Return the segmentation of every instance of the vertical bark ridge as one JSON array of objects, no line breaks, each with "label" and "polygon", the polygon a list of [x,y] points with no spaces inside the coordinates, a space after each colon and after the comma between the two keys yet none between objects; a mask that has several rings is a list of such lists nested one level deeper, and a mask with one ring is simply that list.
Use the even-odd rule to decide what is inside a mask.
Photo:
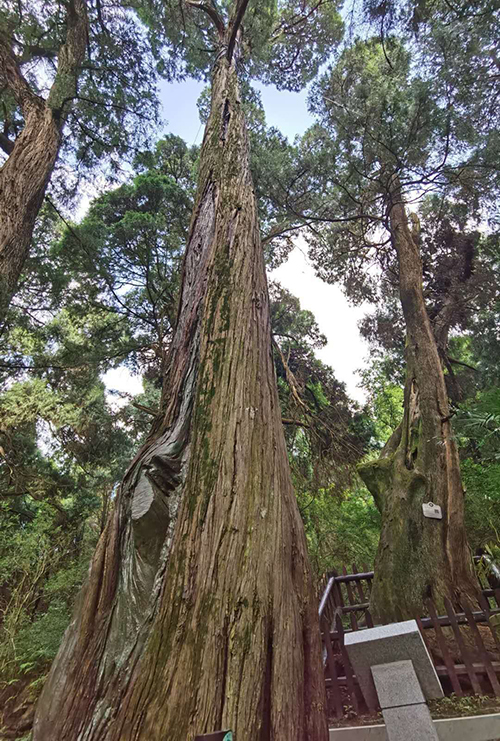
[{"label": "vertical bark ridge", "polygon": [[231,727],[239,741],[326,741],[325,694],[316,603],[309,570],[304,533],[290,478],[271,353],[268,293],[248,153],[248,144],[234,63],[221,54],[213,76],[211,112],[202,147],[198,193],[186,253],[179,311],[160,414],[150,437],[125,476],[112,525],[104,535],[91,570],[86,600],[99,605],[96,593],[108,588],[102,575],[103,551],[119,572],[106,595],[82,634],[84,605],[67,634],[41,698],[35,722],[35,741],[52,738],[90,741],[183,740],[223,727]]}]

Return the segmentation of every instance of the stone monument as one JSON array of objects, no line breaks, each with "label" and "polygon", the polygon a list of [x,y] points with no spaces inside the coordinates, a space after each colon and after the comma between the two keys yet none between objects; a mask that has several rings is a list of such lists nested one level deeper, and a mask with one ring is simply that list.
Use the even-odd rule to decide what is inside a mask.
[{"label": "stone monument", "polygon": [[380,703],[389,741],[437,741],[437,735],[425,700],[443,698],[443,692],[434,666],[421,635],[415,620],[402,622],[345,634],[345,646],[364,697],[369,707],[375,707]]}]

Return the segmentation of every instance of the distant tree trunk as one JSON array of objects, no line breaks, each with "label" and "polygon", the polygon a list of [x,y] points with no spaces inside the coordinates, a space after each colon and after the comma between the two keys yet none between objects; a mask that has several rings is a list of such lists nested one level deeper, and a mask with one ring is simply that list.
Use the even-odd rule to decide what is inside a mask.
[{"label": "distant tree trunk", "polygon": [[11,40],[0,32],[0,78],[5,86],[11,91],[23,114],[25,123],[23,130],[14,142],[4,135],[0,139],[0,146],[8,156],[0,171],[0,323],[1,327],[28,254],[34,226],[60,149],[62,130],[72,101],[75,95],[79,70],[85,57],[88,34],[88,19],[84,0],[74,0],[67,5],[67,28],[65,44],[59,49],[57,73],[46,101],[35,94],[22,74],[12,50]]},{"label": "distant tree trunk", "polygon": [[126,473],[113,515],[98,545],[87,585],[40,699],[34,729],[35,740],[88,741],[187,741],[196,735],[230,727],[239,741],[327,741],[324,688],[318,620],[303,528],[291,483],[272,358],[267,285],[248,155],[248,144],[234,63],[223,53],[216,64],[212,82],[212,104],[201,153],[199,181],[184,264],[180,304],[160,413],[148,440]]},{"label": "distant tree trunk", "polygon": [[[410,231],[398,180],[393,180],[389,218],[393,243],[397,251],[399,264],[400,295],[407,331],[406,358],[406,374],[403,421],[387,443],[378,460],[359,467],[359,473],[373,496],[382,516],[382,529],[376,560],[371,606],[376,616],[385,623],[409,618],[425,613],[425,600],[431,598],[442,608],[444,597],[448,597],[455,603],[460,600],[470,603],[479,593],[479,586],[474,576],[464,525],[463,497],[457,448],[452,433],[448,396],[438,350],[425,305],[422,288],[422,267],[418,246]],[[421,505],[429,500],[442,508],[442,520],[424,518]]]}]

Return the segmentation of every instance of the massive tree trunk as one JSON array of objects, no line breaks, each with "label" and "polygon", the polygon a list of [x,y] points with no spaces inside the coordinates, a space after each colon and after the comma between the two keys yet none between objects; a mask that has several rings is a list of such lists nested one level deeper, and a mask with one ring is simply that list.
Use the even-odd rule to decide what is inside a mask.
[{"label": "massive tree trunk", "polygon": [[[406,359],[406,374],[403,421],[388,442],[378,460],[361,466],[359,473],[373,496],[382,516],[382,529],[376,560],[371,606],[377,618],[384,623],[425,614],[425,600],[430,597],[442,608],[444,596],[455,602],[472,601],[478,594],[479,587],[474,577],[464,526],[463,494],[457,449],[452,433],[448,396],[438,350],[424,302],[422,287],[422,267],[418,246],[410,231],[399,184],[395,178],[391,186],[390,228],[399,263],[400,296],[407,330]],[[422,504],[430,501],[442,507],[442,520],[423,517]]]},{"label": "massive tree trunk", "polygon": [[78,73],[85,56],[88,33],[88,19],[84,0],[74,0],[67,5],[67,30],[65,42],[59,51],[57,74],[46,101],[35,94],[22,74],[12,49],[11,40],[0,32],[0,78],[5,86],[10,89],[23,114],[25,124],[21,133],[14,142],[4,135],[0,141],[0,145],[8,156],[0,171],[0,328],[4,323],[5,315],[15,290],[28,253],[35,222],[45,194],[60,148],[62,131],[71,103],[75,95]]},{"label": "massive tree trunk", "polygon": [[268,295],[248,153],[248,145],[235,67],[226,54],[220,56],[213,74],[211,111],[202,146],[198,189],[185,258],[179,311],[159,420],[125,476],[114,512],[96,550],[87,584],[39,702],[34,729],[35,741],[115,740],[182,741],[223,728],[232,728],[238,741],[325,741],[327,736],[324,689],[317,610],[308,563],[304,533],[290,479],[271,352]]}]

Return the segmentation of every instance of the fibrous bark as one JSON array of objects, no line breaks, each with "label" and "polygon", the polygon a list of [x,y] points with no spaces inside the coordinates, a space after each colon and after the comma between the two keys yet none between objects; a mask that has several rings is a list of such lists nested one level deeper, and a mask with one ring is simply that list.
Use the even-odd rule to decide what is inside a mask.
[{"label": "fibrous bark", "polygon": [[0,171],[0,326],[4,323],[5,315],[15,290],[28,253],[35,222],[44,197],[60,149],[62,132],[72,101],[75,96],[79,70],[85,57],[88,34],[88,21],[85,0],[73,0],[67,4],[67,29],[65,42],[59,51],[57,73],[46,101],[35,94],[22,74],[12,49],[11,40],[0,32],[0,78],[5,86],[9,88],[21,110],[24,118],[24,128],[14,143],[5,135],[0,144],[8,156]]},{"label": "fibrous bark", "polygon": [[[373,496],[382,516],[382,529],[375,564],[375,573],[371,598],[371,607],[378,620],[389,622],[425,614],[425,600],[431,598],[441,607],[446,596],[456,603],[474,601],[479,592],[467,543],[464,522],[463,496],[457,447],[452,433],[448,396],[437,345],[425,306],[422,288],[422,268],[418,245],[408,226],[407,217],[399,183],[395,177],[391,183],[390,226],[393,243],[398,255],[400,295],[407,332],[406,353],[406,376],[403,420],[384,448],[379,459],[359,467],[359,473]],[[423,517],[422,504],[430,501],[442,507],[442,520]]]},{"label": "fibrous bark", "polygon": [[211,111],[201,152],[199,182],[185,259],[179,311],[160,413],[149,438],[124,477],[113,515],[99,543],[79,605],[39,701],[34,730],[35,740],[180,741],[223,728],[231,728],[239,741],[325,741],[327,737],[324,688],[317,610],[307,558],[305,539],[289,473],[271,352],[267,285],[248,155],[248,145],[234,61],[221,53],[213,74]]}]

